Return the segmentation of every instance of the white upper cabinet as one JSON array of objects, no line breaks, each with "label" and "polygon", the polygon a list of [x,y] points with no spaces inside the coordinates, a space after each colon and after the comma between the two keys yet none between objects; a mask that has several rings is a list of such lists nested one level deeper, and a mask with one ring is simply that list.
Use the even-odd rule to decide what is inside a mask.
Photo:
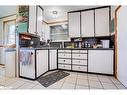
[{"label": "white upper cabinet", "polygon": [[75,12],[73,13],[69,13],[69,35],[70,39],[72,37],[80,37],[80,12]]},{"label": "white upper cabinet", "polygon": [[84,37],[94,37],[94,10],[88,10],[90,11],[85,11],[81,12],[81,36]]},{"label": "white upper cabinet", "polygon": [[43,11],[38,5],[37,8],[37,34],[40,36],[40,40],[43,40],[44,36],[43,29],[42,31],[43,25],[42,26],[43,22],[42,24],[43,21]]},{"label": "white upper cabinet", "polygon": [[95,12],[95,36],[109,36],[110,35],[109,30],[109,8],[104,8],[100,9],[96,9]]},{"label": "white upper cabinet", "polygon": [[29,30],[28,28],[29,33],[36,34],[36,6],[29,6]]}]

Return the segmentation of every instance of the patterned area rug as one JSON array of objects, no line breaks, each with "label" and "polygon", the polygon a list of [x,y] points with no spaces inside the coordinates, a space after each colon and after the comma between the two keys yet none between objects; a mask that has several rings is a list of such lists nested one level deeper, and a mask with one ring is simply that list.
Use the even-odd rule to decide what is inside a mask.
[{"label": "patterned area rug", "polygon": [[62,79],[69,75],[70,75],[70,74],[60,70],[58,71],[57,71],[47,75],[39,77],[37,80],[37,81],[45,87],[47,87]]}]

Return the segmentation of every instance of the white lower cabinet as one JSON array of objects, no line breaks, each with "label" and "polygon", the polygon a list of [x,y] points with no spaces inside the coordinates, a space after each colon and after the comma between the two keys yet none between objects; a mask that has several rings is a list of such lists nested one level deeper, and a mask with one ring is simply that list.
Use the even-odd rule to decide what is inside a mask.
[{"label": "white lower cabinet", "polygon": [[109,74],[113,74],[113,50],[89,50],[88,55],[88,72],[98,73]]},{"label": "white lower cabinet", "polygon": [[49,64],[50,62],[50,70],[57,69],[57,50],[49,50],[50,54],[49,58],[50,57],[49,61],[50,60]]},{"label": "white lower cabinet", "polygon": [[5,52],[5,76],[10,77],[15,77],[15,73],[16,69],[15,71],[16,58],[16,51],[9,51],[11,52],[7,51],[9,52]]},{"label": "white lower cabinet", "polygon": [[48,50],[37,50],[36,53],[36,63],[37,69],[36,67],[37,71],[37,77],[38,77],[47,71],[48,71]]},{"label": "white lower cabinet", "polygon": [[71,70],[71,65],[59,64],[58,65],[59,70],[60,69]]},{"label": "white lower cabinet", "polygon": [[72,68],[72,70],[77,71],[82,71],[87,72],[87,66],[79,66],[73,65]]}]

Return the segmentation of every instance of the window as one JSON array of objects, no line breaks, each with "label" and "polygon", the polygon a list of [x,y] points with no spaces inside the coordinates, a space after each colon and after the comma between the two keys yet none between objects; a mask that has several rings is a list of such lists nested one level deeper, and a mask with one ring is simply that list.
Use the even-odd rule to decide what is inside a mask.
[{"label": "window", "polygon": [[15,44],[16,43],[15,38],[16,34],[15,29],[15,21],[7,21],[9,22],[5,22],[4,26],[5,24],[4,28],[5,26],[4,33],[4,44],[9,45]]},{"label": "window", "polygon": [[56,41],[67,40],[68,38],[68,24],[61,24],[59,25],[54,25],[50,26],[50,37],[52,41]]}]

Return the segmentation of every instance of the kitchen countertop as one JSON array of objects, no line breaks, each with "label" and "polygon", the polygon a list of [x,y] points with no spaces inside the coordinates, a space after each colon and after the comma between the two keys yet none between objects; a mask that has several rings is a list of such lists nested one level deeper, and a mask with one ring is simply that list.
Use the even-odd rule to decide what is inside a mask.
[{"label": "kitchen countertop", "polygon": [[42,48],[19,48],[22,50],[42,50],[49,49],[54,50],[58,49],[59,50],[64,50],[62,49],[67,50],[114,50],[114,48],[64,48],[50,47],[44,47]]},{"label": "kitchen countertop", "polygon": [[9,48],[5,49],[5,52],[11,52],[16,51],[16,48]]}]

